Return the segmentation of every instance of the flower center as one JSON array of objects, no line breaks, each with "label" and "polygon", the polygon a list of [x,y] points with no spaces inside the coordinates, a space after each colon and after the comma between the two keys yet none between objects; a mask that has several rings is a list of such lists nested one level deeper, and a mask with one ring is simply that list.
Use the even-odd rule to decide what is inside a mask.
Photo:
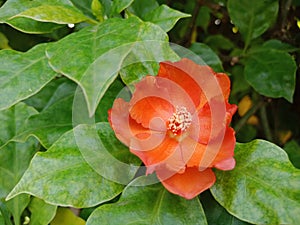
[{"label": "flower center", "polygon": [[192,117],[190,113],[187,111],[186,107],[181,106],[181,107],[176,106],[176,111],[168,120],[168,130],[172,131],[173,134],[176,135],[180,134],[186,130],[190,125],[192,121]]}]

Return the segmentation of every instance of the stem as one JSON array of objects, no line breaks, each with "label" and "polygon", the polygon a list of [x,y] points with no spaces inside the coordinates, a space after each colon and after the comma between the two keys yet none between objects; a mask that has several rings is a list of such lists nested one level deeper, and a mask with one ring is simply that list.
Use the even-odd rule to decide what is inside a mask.
[{"label": "stem", "polygon": [[266,107],[267,106],[263,105],[260,110],[260,114],[262,126],[265,133],[266,139],[269,141],[273,142],[273,138],[271,130],[269,124],[267,115],[266,111]]},{"label": "stem", "polygon": [[256,104],[249,110],[247,112],[239,121],[235,126],[234,129],[237,133],[244,125],[245,125],[249,118],[257,112],[257,110],[264,106],[265,102],[264,101],[260,101]]},{"label": "stem", "polygon": [[192,18],[190,23],[189,26],[189,30],[186,34],[183,40],[184,40],[185,45],[188,46],[191,44],[191,38],[194,28],[196,25],[196,20],[198,16],[200,9],[203,4],[203,1],[205,0],[198,0],[196,3],[194,10],[192,14]]}]

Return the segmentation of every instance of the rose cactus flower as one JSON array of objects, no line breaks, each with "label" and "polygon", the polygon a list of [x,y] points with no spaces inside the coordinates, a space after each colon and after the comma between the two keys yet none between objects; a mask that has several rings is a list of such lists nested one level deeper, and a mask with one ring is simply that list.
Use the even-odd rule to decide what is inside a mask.
[{"label": "rose cactus flower", "polygon": [[131,100],[127,102],[120,98],[115,100],[112,108],[109,112],[109,122],[118,139],[129,147],[130,151],[141,159],[147,168],[146,174],[155,172],[158,178],[167,190],[187,199],[191,199],[212,186],[215,182],[216,178],[212,168],[223,170],[230,170],[235,167],[234,152],[235,142],[235,132],[229,125],[238,106],[227,103],[230,92],[230,81],[227,75],[223,73],[215,73],[210,67],[199,65],[188,59],[184,58],[177,62],[161,62],[157,76],[146,76],[136,84]]}]

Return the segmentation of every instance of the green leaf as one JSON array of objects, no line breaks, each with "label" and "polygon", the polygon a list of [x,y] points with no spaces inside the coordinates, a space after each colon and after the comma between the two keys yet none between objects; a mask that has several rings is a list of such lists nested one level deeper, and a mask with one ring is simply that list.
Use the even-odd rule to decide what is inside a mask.
[{"label": "green leaf", "polygon": [[3,201],[13,216],[16,224],[20,224],[20,218],[23,211],[29,203],[30,199],[29,195],[23,194],[15,197],[6,202],[4,202],[3,200],[13,188],[17,184],[24,172],[27,168],[33,156],[37,149],[35,140],[30,139],[25,143],[17,143],[13,142],[9,143],[0,150],[0,201]]},{"label": "green leaf", "polygon": [[24,121],[25,121],[32,115],[37,114],[37,111],[23,103],[18,103],[18,104],[8,109],[1,111],[0,112],[0,122],[1,120],[0,127],[0,153],[2,148],[2,147],[6,145],[7,143],[13,139],[13,137],[22,131],[24,127]]},{"label": "green leaf", "polygon": [[92,0],[92,2],[91,7],[93,15],[99,20],[97,21],[103,22],[104,20],[104,15],[105,17],[104,10],[104,9],[100,1],[98,0]]},{"label": "green leaf", "polygon": [[190,48],[190,50],[191,50],[199,56],[204,62],[206,64],[213,68],[216,72],[220,72],[224,71],[221,60],[219,58],[217,54],[209,47],[205,44],[201,43],[193,43]]},{"label": "green leaf", "polygon": [[56,5],[56,6],[61,5],[67,5],[72,6],[72,3],[68,0],[37,0],[33,1],[25,0],[27,1],[21,0],[10,0],[5,2],[5,3],[0,9],[0,23],[5,23],[21,31],[29,33],[48,33],[53,31],[61,27],[61,25],[53,23],[46,23],[40,22],[27,18],[11,18],[16,15],[29,9],[41,6],[45,4]]},{"label": "green leaf", "polygon": [[300,169],[300,147],[298,143],[294,140],[291,141],[285,144],[284,149],[287,153],[289,157],[291,162],[292,162],[295,167]]},{"label": "green leaf", "polygon": [[220,34],[216,35],[209,35],[205,40],[205,44],[206,44],[215,51],[218,50],[230,50],[234,48],[235,46],[233,42],[229,39]]},{"label": "green leaf", "polygon": [[9,46],[8,42],[9,44],[9,42],[6,36],[1,31],[0,34],[0,49],[13,49]]},{"label": "green leaf", "polygon": [[[155,25],[150,23],[145,23],[134,17],[128,19],[109,19],[99,25],[85,28],[76,33],[69,35],[48,48],[47,53],[52,68],[56,71],[62,73],[80,85],[87,100],[90,115],[93,115],[99,102],[110,85],[116,78],[120,69],[130,64],[147,61],[156,62],[166,60],[166,55],[170,60],[172,52],[169,48],[169,53],[161,54],[158,50],[164,47],[166,49],[168,45],[168,35]],[[137,61],[130,60],[132,58]],[[126,64],[123,63],[126,59]]]},{"label": "green leaf", "polygon": [[197,197],[192,200],[187,200],[178,196],[171,194],[160,184],[151,185],[146,186],[147,180],[144,184],[145,177],[140,177],[135,180],[128,186],[127,186],[118,202],[111,204],[106,204],[99,207],[92,213],[87,222],[87,225],[98,225],[100,220],[104,224],[168,224],[197,225],[195,224],[203,225],[207,224],[203,210],[200,202]]},{"label": "green leaf", "polygon": [[208,224],[215,225],[246,225],[249,223],[240,220],[228,213],[213,197],[209,191],[207,191],[202,194],[200,199],[204,209]]},{"label": "green leaf", "polygon": [[118,183],[124,184],[128,184],[133,178],[139,168],[141,161],[129,151],[128,147],[125,146],[116,138],[114,133],[109,124],[110,123],[99,123],[95,125],[81,125],[80,129],[76,129],[74,132],[76,139],[78,147],[83,157],[89,164],[97,173],[105,178]]},{"label": "green leaf", "polygon": [[[124,85],[120,79],[116,79],[111,85],[108,89],[103,97],[100,102],[96,111],[95,116],[95,120],[98,122],[107,122],[108,120],[108,110],[112,108],[113,103],[117,96],[121,93],[123,94],[124,92],[122,91],[126,90]],[[123,95],[122,98],[124,97]]]},{"label": "green leaf", "polygon": [[21,17],[29,18],[37,21],[44,22],[48,22],[60,24],[72,24],[90,20],[90,19],[83,14],[77,9],[74,7],[66,5],[49,5],[46,4],[28,9],[10,18],[11,19]]},{"label": "green leaf", "polygon": [[231,171],[216,171],[217,181],[211,189],[211,191],[216,200],[233,215],[242,220],[255,224],[297,224],[300,220],[300,214],[298,213],[300,209],[300,170],[296,169],[290,162],[286,153],[279,147],[269,142],[261,140],[257,140],[244,144],[237,144],[235,151],[236,167]]},{"label": "green leaf", "polygon": [[276,98],[283,97],[290,102],[294,101],[293,100],[293,96],[295,87],[295,83],[297,66],[293,58],[289,54],[285,52],[272,49],[264,49],[260,50],[257,50],[249,53],[248,57],[246,58],[245,71],[245,78],[254,89],[261,94],[269,97]]},{"label": "green leaf", "polygon": [[22,142],[26,140],[30,136],[35,136],[45,148],[49,148],[61,135],[73,128],[72,117],[73,101],[74,97],[74,93],[76,86],[71,82],[65,82],[59,86],[57,90],[54,92],[53,96],[45,107],[43,111],[38,114],[32,115],[26,122],[22,131],[18,133],[12,140]]},{"label": "green leaf", "polygon": [[134,0],[114,0],[112,3],[112,11],[113,13],[117,13],[117,14],[122,12],[125,9],[131,5]]},{"label": "green leaf", "polygon": [[142,17],[143,20],[151,22],[158,25],[166,32],[170,31],[174,26],[179,19],[183,18],[190,17],[190,14],[183,13],[179,11],[172,9],[166,5],[161,5],[152,11]]},{"label": "green leaf", "polygon": [[51,205],[46,203],[42,200],[38,198],[33,197],[28,207],[30,212],[31,212],[30,221],[30,225],[42,225],[49,224],[50,222],[54,217],[56,213],[57,206]]},{"label": "green leaf", "polygon": [[81,218],[76,216],[70,209],[66,208],[58,208],[57,213],[55,217],[51,222],[50,225],[85,225],[85,221]]},{"label": "green leaf", "polygon": [[[114,183],[105,179],[93,170],[82,157],[74,136],[73,130],[66,133],[45,152],[38,152],[33,158],[29,167],[26,171],[24,175],[8,196],[7,199],[10,199],[22,193],[27,193],[42,199],[46,202],[54,205],[69,206],[78,207],[76,208],[90,207],[105,202],[117,196],[123,189],[123,185]],[[74,129],[74,133],[77,129],[81,129],[80,126]],[[88,140],[89,140],[89,137],[84,137]],[[51,169],[49,169],[49,165],[51,165]]]},{"label": "green leaf", "polygon": [[35,94],[45,86],[49,82],[55,77],[56,73],[49,67],[45,54],[45,49],[48,44],[41,44],[31,49],[27,52],[23,53],[12,50],[1,50],[0,53],[1,63],[2,63],[0,71],[1,71],[0,76],[0,111],[11,106],[22,100],[27,98]]},{"label": "green leaf", "polygon": [[270,49],[274,49],[283,51],[290,52],[298,51],[300,49],[287,43],[282,42],[279,40],[273,39],[269,40],[263,43],[263,45],[261,47]]},{"label": "green leaf", "polygon": [[61,84],[67,81],[71,81],[66,78],[62,77],[63,78],[55,79],[51,80],[47,85],[43,87],[41,91],[34,95],[29,98],[25,99],[24,102],[28,105],[34,107],[36,110],[41,111],[46,107],[50,106],[48,104],[50,100],[53,96],[55,92],[59,87]]},{"label": "green leaf", "polygon": [[159,7],[159,5],[156,0],[137,0],[139,1],[134,1],[128,9],[128,11],[134,14],[140,18],[143,18],[143,16],[149,13]]},{"label": "green leaf", "polygon": [[261,35],[273,24],[277,17],[279,6],[278,0],[263,0],[265,1],[256,0],[255,2],[246,0],[242,0],[238,1],[234,0],[228,0],[227,5],[228,10],[230,17],[233,22],[238,28],[244,39],[246,47],[249,45],[251,40]]},{"label": "green leaf", "polygon": [[206,32],[208,27],[209,26],[211,17],[210,16],[211,9],[209,7],[205,6],[201,6],[200,10],[199,11],[198,15],[196,19],[196,25],[199,26]]}]

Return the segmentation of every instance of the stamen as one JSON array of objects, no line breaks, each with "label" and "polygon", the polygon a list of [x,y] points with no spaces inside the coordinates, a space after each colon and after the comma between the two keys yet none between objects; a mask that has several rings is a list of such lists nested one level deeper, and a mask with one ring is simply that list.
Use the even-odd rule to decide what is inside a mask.
[{"label": "stamen", "polygon": [[168,123],[168,129],[173,132],[174,135],[176,135],[180,134],[186,130],[190,125],[192,121],[192,117],[190,113],[187,111],[186,107],[181,106],[181,107],[176,106],[176,112],[169,118]]}]

